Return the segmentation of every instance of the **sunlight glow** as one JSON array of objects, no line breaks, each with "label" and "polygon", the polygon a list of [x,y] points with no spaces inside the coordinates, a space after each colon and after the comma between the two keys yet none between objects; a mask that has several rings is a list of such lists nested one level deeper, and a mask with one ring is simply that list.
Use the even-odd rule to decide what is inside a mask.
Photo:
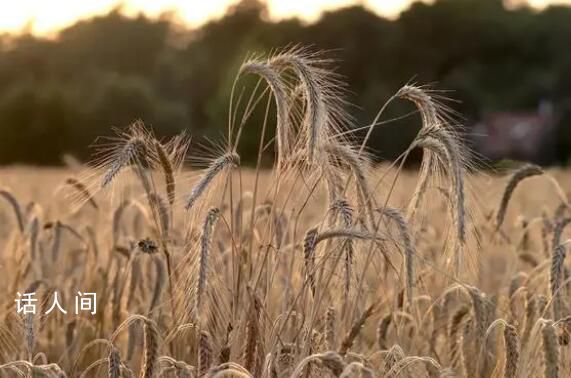
[{"label": "sunlight glow", "polygon": [[[210,19],[221,17],[230,6],[239,2],[239,0],[99,0],[93,1],[71,0],[17,0],[4,3],[0,8],[0,32],[18,32],[25,31],[37,34],[51,34],[64,27],[71,25],[77,20],[108,12],[119,5],[125,14],[134,15],[142,12],[148,16],[155,17],[167,12],[172,13],[178,21],[194,27],[199,25]],[[308,21],[315,21],[323,11],[330,10],[354,4],[364,5],[382,15],[393,18],[410,4],[413,0],[264,0],[269,4],[270,16],[274,19],[279,19],[298,16]],[[549,4],[571,4],[571,0],[527,0],[533,6],[541,8]],[[511,5],[525,2],[525,0],[508,0]],[[432,0],[421,0],[428,2]]]}]

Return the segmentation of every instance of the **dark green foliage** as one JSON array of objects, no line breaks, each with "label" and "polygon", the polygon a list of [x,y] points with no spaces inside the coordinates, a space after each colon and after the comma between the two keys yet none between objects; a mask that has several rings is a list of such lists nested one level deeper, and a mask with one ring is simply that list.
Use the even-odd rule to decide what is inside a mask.
[{"label": "dark green foliage", "polygon": [[[337,60],[338,71],[348,83],[348,100],[358,106],[349,109],[359,126],[369,123],[382,104],[406,82],[435,83],[437,88],[454,90],[448,96],[461,101],[449,104],[465,116],[468,124],[486,111],[534,109],[542,98],[552,100],[559,118],[558,160],[567,161],[571,148],[571,67],[571,8],[560,6],[536,12],[526,8],[507,10],[500,0],[440,0],[431,5],[415,3],[393,22],[358,6],[327,12],[317,23],[306,25],[296,20],[268,22],[264,7],[254,0],[244,0],[221,19],[194,30],[186,30],[166,19],[150,20],[142,16],[127,18],[118,11],[77,23],[61,31],[58,38],[51,40],[29,36],[3,36],[0,40],[0,163],[22,162],[46,164],[58,163],[62,154],[71,152],[81,157],[87,157],[87,147],[96,135],[109,135],[110,126],[124,127],[138,118],[153,127],[158,136],[171,135],[185,128],[193,133],[193,143],[204,143],[203,137],[218,140],[226,135],[230,89],[241,62],[250,54],[298,44],[331,50],[328,56]],[[379,158],[393,159],[407,147],[418,130],[419,116],[415,114],[390,125],[378,127],[369,144]],[[245,129],[240,150],[245,164],[255,159],[265,107],[263,101]],[[395,102],[386,112],[384,119],[401,116],[414,109],[407,103]],[[266,141],[275,134],[273,128],[268,128]],[[247,79],[242,82],[251,89],[252,80]],[[269,147],[267,159],[274,155]]]}]

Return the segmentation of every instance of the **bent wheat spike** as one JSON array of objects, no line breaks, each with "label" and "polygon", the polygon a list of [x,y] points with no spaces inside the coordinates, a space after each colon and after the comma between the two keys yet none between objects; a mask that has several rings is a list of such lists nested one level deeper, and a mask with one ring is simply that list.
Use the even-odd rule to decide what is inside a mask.
[{"label": "bent wheat spike", "polygon": [[539,167],[534,165],[528,164],[530,165],[525,165],[514,172],[508,181],[504,190],[496,216],[496,228],[499,229],[504,221],[509,202],[511,198],[513,193],[520,182],[527,178],[543,174],[543,170]]},{"label": "bent wheat spike", "polygon": [[227,153],[213,161],[201,177],[197,184],[194,187],[186,202],[186,210],[191,210],[196,202],[206,190],[211,183],[224,169],[238,166],[240,161],[239,156],[235,153]]},{"label": "bent wheat spike", "polygon": [[121,171],[130,163],[137,160],[143,159],[146,149],[146,141],[141,136],[135,135],[128,140],[112,162],[110,167],[103,179],[101,186],[103,188],[107,187]]},{"label": "bent wheat spike", "polygon": [[302,56],[295,54],[286,53],[277,55],[270,60],[270,65],[277,67],[291,67],[299,77],[303,84],[306,100],[307,114],[305,124],[308,135],[307,145],[308,161],[312,163],[318,147],[318,143],[327,136],[325,129],[327,126],[327,108],[321,87],[317,77],[311,65],[311,61]]},{"label": "bent wheat spike", "polygon": [[277,121],[276,130],[278,158],[278,167],[282,166],[283,157],[289,156],[291,149],[291,133],[288,120],[289,116],[287,113],[287,97],[284,88],[284,84],[281,80],[278,73],[267,63],[252,61],[248,61],[241,66],[240,73],[252,73],[261,76],[267,82],[270,87],[275,99],[277,114]]}]

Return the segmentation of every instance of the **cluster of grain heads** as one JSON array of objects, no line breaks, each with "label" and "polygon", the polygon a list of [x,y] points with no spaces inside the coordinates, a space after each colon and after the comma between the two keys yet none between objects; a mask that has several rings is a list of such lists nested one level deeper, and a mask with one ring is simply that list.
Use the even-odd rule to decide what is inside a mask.
[{"label": "cluster of grain heads", "polygon": [[[422,126],[421,131],[432,127],[442,128],[446,127],[451,119],[449,110],[443,103],[438,100],[438,96],[434,96],[434,93],[425,88],[412,85],[405,85],[397,92],[395,96],[413,102],[420,112],[422,120]],[[435,169],[434,153],[430,150],[427,150],[422,162],[419,180],[412,199],[409,205],[409,219],[413,219],[427,190],[431,176]]]},{"label": "cluster of grain heads", "polygon": [[405,157],[414,147],[422,148],[424,152],[418,182],[411,200],[409,204],[407,217],[410,222],[414,219],[431,181],[438,177],[440,172],[444,171],[450,177],[449,191],[452,198],[452,220],[456,230],[453,249],[455,273],[458,274],[463,260],[463,249],[466,242],[466,214],[464,177],[468,161],[466,150],[454,128],[453,117],[453,112],[440,101],[442,97],[427,89],[411,85],[406,85],[397,92],[396,97],[405,99],[414,103],[420,112],[422,120],[422,126],[417,136],[407,151]]},{"label": "cluster of grain heads", "polygon": [[[567,226],[571,223],[568,203],[561,187],[548,172],[530,164],[515,171],[487,219],[476,219],[469,206],[469,182],[481,180],[470,165],[450,112],[435,91],[411,85],[404,86],[388,102],[401,98],[416,104],[423,122],[405,157],[416,146],[425,152],[418,175],[392,165],[377,169],[367,151],[344,136],[354,133],[343,109],[342,84],[320,55],[294,49],[243,63],[233,88],[239,90],[243,75],[257,76],[257,85],[244,110],[240,101],[231,104],[227,143],[189,183],[182,179],[189,141],[186,135],[160,141],[138,121],[104,147],[91,175],[57,178],[62,187],[71,192],[74,202],[88,205],[69,212],[69,203],[32,198],[25,189],[1,190],[0,269],[3,277],[0,287],[8,295],[0,313],[0,370],[4,376],[63,376],[68,370],[71,376],[210,377],[303,378],[332,377],[565,377],[570,365],[569,265],[565,258]],[[240,167],[240,134],[258,118],[253,115],[264,96],[268,95],[258,159],[275,144],[276,163],[270,171]],[[542,209],[512,193],[525,178],[540,175],[553,181],[559,195],[542,197]],[[57,292],[70,313],[76,291],[97,292],[97,314],[44,314]],[[39,315],[16,313],[17,292],[37,292]],[[480,277],[472,281],[464,250],[479,253]],[[519,212],[516,223],[507,221],[509,201]],[[379,119],[385,105],[367,132],[367,139]],[[275,136],[265,127],[275,119]],[[541,185],[546,180],[531,180],[524,185]],[[453,270],[446,252],[454,252]],[[441,176],[447,181],[433,185]]]},{"label": "cluster of grain heads", "polygon": [[330,114],[334,109],[334,104],[328,101],[329,81],[321,72],[320,67],[316,65],[317,61],[296,51],[279,53],[269,60],[270,65],[280,70],[291,69],[297,76],[302,85],[304,96],[306,101],[305,106],[305,116],[303,128],[306,134],[307,142],[306,150],[308,162],[312,163],[317,152],[321,150],[321,144],[333,135],[329,131]]}]

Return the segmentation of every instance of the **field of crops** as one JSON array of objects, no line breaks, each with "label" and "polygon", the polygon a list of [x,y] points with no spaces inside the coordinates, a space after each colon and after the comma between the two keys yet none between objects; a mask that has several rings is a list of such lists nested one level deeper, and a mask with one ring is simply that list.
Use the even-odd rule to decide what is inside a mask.
[{"label": "field of crops", "polygon": [[[366,152],[346,134],[339,81],[318,57],[294,51],[244,62],[239,77],[247,75],[261,78],[248,101],[237,81],[231,106],[227,144],[207,156],[188,150],[187,135],[160,141],[139,121],[112,138],[100,140],[93,164],[72,163],[61,169],[14,167],[0,169],[0,260],[2,303],[0,334],[0,372],[5,376],[158,377],[571,377],[571,313],[569,264],[565,263],[571,213],[567,197],[571,176],[565,170],[547,170],[524,164],[499,172],[475,172],[450,115],[435,93],[419,86],[405,85],[389,101],[413,101],[422,117],[419,132],[411,147],[425,151],[419,171],[402,170],[401,160],[374,168]],[[259,163],[275,129],[276,161],[273,170],[242,166],[238,150],[240,136],[255,106],[266,110],[259,150]]]}]

